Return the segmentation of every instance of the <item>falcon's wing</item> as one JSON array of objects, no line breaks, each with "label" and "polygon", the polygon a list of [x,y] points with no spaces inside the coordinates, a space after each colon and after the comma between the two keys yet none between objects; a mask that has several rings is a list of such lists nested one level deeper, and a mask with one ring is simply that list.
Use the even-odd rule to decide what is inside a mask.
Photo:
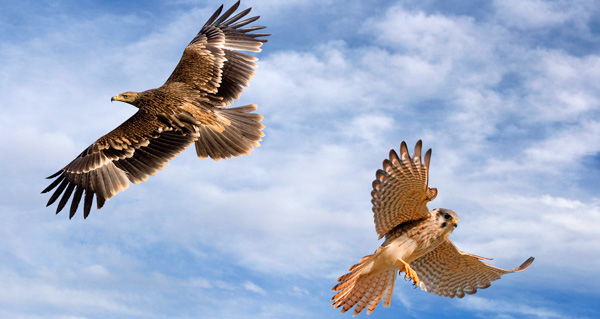
[{"label": "falcon's wing", "polygon": [[388,159],[383,161],[383,169],[376,171],[376,178],[373,184],[372,199],[375,227],[381,238],[397,226],[403,223],[429,217],[429,211],[426,204],[437,196],[437,189],[428,188],[428,172],[431,153],[431,148],[426,152],[423,164],[421,160],[422,143],[420,139],[416,144],[412,160],[410,156],[405,142],[401,142],[400,157],[392,148]]},{"label": "falcon's wing", "polygon": [[504,274],[525,270],[533,262],[534,258],[530,257],[520,266],[509,270],[495,267],[480,261],[478,256],[472,255],[458,250],[450,240],[446,240],[431,252],[421,257],[410,263],[410,266],[417,272],[418,276],[421,281],[420,285],[421,289],[431,293],[452,298],[456,296],[462,298],[465,294],[473,294],[477,292],[477,289],[484,289],[489,287],[492,281],[498,280]]},{"label": "falcon's wing", "polygon": [[47,206],[51,205],[62,195],[58,205],[56,213],[60,213],[73,193],[73,200],[70,207],[70,218],[75,214],[85,190],[84,211],[84,219],[88,216],[92,203],[94,194],[96,195],[97,209],[101,208],[106,200],[129,187],[129,181],[136,184],[144,181],[166,165],[168,161],[176,156],[197,139],[198,133],[194,131],[192,126],[197,123],[193,118],[185,113],[169,117],[185,127],[181,130],[174,130],[162,122],[168,119],[161,119],[151,114],[139,111],[114,130],[96,141],[65,167],[48,178],[57,178],[41,193],[46,193],[57,187],[48,202]]},{"label": "falcon's wing", "polygon": [[165,84],[167,86],[182,83],[205,94],[211,104],[215,106],[226,106],[232,103],[232,99],[237,99],[243,90],[242,86],[248,86],[249,82],[254,75],[257,58],[233,50],[241,50],[259,52],[262,44],[268,40],[259,38],[270,35],[263,33],[249,33],[253,31],[263,29],[263,26],[243,27],[257,20],[258,16],[253,17],[237,22],[251,11],[251,7],[229,18],[238,9],[239,1],[219,17],[223,7],[222,5],[211,17],[196,36],[186,48],[179,63]]}]

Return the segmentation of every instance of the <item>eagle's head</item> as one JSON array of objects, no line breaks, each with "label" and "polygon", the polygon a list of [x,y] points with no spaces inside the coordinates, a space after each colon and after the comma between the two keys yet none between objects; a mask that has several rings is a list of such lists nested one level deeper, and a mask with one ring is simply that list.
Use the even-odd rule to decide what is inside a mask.
[{"label": "eagle's head", "polygon": [[111,102],[115,101],[119,101],[128,103],[133,105],[137,107],[137,100],[140,94],[141,93],[134,92],[128,91],[130,92],[125,92],[114,96],[111,98]]}]

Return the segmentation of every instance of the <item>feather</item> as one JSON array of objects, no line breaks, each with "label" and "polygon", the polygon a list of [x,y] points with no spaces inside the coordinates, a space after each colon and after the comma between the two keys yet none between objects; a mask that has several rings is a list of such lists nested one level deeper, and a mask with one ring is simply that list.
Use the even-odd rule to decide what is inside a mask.
[{"label": "feather", "polygon": [[81,200],[84,189],[84,188],[78,185],[77,185],[73,198],[70,209],[69,215],[69,219],[71,219],[74,215]]}]

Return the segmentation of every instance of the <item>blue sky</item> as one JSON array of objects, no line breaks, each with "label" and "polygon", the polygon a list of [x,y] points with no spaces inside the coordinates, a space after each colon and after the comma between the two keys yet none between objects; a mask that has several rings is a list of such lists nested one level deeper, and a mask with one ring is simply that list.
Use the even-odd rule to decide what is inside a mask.
[{"label": "blue sky", "polygon": [[422,138],[425,148],[433,148],[429,183],[440,191],[430,208],[446,207],[458,212],[462,224],[450,237],[463,251],[494,258],[492,265],[511,269],[532,255],[537,259],[527,271],[505,276],[487,289],[461,300],[442,298],[412,288],[408,282],[398,280],[390,309],[379,306],[371,318],[600,318],[600,257],[600,196],[600,19],[600,4],[592,1],[375,1],[242,1],[242,7],[252,6],[272,35],[262,49],[257,74],[236,105],[255,103],[266,127],[262,145],[249,156],[217,162],[197,159],[192,148],[180,155],[156,176],[117,195],[84,221],[80,211],[72,220],[45,207],[48,196],[38,194],[49,182],[43,178],[57,171],[89,145],[132,115],[136,109],[123,103],[110,103],[111,96],[128,90],[139,91],[160,86],[170,74],[186,45],[221,2],[183,0],[166,2],[1,1],[0,18],[0,95],[3,99],[0,116],[0,190],[0,318],[349,318],[330,307],[331,288],[348,267],[380,245],[373,226],[370,199],[371,183],[383,159],[404,140],[410,145]]}]

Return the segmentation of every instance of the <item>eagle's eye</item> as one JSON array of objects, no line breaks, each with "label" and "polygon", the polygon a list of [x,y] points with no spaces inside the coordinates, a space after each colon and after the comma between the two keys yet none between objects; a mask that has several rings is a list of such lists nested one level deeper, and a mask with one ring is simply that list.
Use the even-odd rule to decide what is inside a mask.
[{"label": "eagle's eye", "polygon": [[122,94],[122,96],[125,100],[126,99],[129,97],[127,94]]},{"label": "eagle's eye", "polygon": [[444,217],[445,219],[450,220],[452,218],[449,214],[445,214]]}]

